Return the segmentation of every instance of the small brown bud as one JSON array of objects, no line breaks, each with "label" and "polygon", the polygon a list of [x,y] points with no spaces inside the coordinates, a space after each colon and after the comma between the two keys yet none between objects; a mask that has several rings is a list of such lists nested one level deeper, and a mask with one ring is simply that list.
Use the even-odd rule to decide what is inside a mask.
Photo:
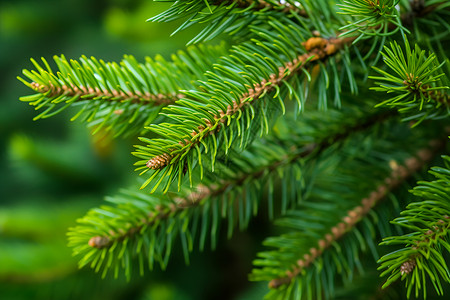
[{"label": "small brown bud", "polygon": [[268,288],[274,289],[278,288],[283,285],[290,283],[291,280],[290,277],[287,277],[283,278],[279,278],[271,280],[268,285],[270,287]]},{"label": "small brown bud", "polygon": [[311,37],[306,41],[302,43],[306,50],[309,51],[315,48],[323,48],[325,45],[326,47],[327,42],[326,40],[320,37]]},{"label": "small brown bud", "polygon": [[412,259],[410,260],[405,262],[401,265],[400,270],[401,271],[401,275],[408,274],[411,272],[412,272],[416,265],[416,261]]},{"label": "small brown bud", "polygon": [[166,153],[159,155],[154,157],[147,162],[146,165],[149,168],[155,170],[161,169],[169,164],[172,158],[173,157]]},{"label": "small brown bud", "polygon": [[329,42],[325,48],[325,52],[327,55],[331,55],[337,52],[337,48],[335,44],[330,44]]},{"label": "small brown bud", "polygon": [[94,247],[99,249],[103,248],[109,244],[110,240],[108,237],[102,236],[94,236],[88,241],[89,246]]}]

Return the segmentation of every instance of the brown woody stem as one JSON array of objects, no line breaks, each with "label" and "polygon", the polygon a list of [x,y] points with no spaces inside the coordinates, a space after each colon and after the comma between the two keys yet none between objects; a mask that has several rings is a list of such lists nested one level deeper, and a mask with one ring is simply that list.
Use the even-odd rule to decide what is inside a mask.
[{"label": "brown woody stem", "polygon": [[85,100],[104,99],[110,101],[130,101],[133,103],[160,105],[167,105],[173,103],[182,97],[182,95],[176,94],[171,94],[167,95],[161,94],[154,95],[149,93],[150,92],[142,93],[136,90],[134,93],[115,90],[109,91],[101,90],[100,88],[84,87],[79,88],[73,84],[69,86],[66,85],[56,86],[51,82],[47,85],[43,85],[33,81],[30,85],[35,91],[45,95],[47,97],[54,97],[62,95],[69,97],[73,97],[78,96],[80,101]]}]

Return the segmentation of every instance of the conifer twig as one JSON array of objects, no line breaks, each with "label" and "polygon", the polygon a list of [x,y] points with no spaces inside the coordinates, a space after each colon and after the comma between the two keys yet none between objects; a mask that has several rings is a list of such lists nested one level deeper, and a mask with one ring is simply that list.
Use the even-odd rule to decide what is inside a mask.
[{"label": "conifer twig", "polygon": [[444,290],[440,280],[450,284],[450,274],[445,254],[450,253],[449,235],[450,225],[450,209],[449,205],[450,195],[450,156],[442,155],[444,166],[432,167],[429,172],[436,179],[432,181],[419,181],[416,187],[409,192],[420,199],[409,204],[391,224],[406,229],[406,233],[398,236],[393,235],[384,238],[380,245],[395,246],[390,253],[384,255],[378,260],[379,266],[378,270],[383,270],[379,277],[389,276],[381,288],[385,288],[400,280],[405,282],[408,298],[414,289],[416,298],[422,289],[426,297],[426,287],[425,282],[429,280],[434,287],[438,295],[444,295]]},{"label": "conifer twig", "polygon": [[391,164],[392,172],[385,180],[385,184],[378,186],[374,191],[370,192],[368,197],[362,199],[359,205],[355,207],[346,214],[338,224],[330,229],[330,232],[326,234],[323,238],[319,240],[317,246],[310,248],[309,253],[305,253],[289,270],[286,270],[286,276],[274,279],[269,282],[269,288],[276,289],[284,285],[290,283],[292,279],[301,273],[301,271],[309,266],[330,246],[353,228],[378,204],[393,190],[402,183],[419,170],[428,162],[432,159],[439,148],[443,146],[442,142],[438,140],[434,140],[430,142],[431,148],[422,149],[417,152],[417,157],[411,157],[405,160],[405,167],[396,163]]},{"label": "conifer twig", "polygon": [[196,191],[183,198],[176,198],[177,206],[181,208],[189,207],[198,205],[204,199],[213,196],[219,195],[226,190],[234,186],[239,186],[245,183],[247,179],[251,178],[256,179],[263,175],[268,168],[269,172],[273,172],[279,167],[290,164],[302,158],[304,158],[314,153],[317,155],[329,147],[348,137],[350,135],[356,132],[362,131],[377,123],[382,122],[396,114],[389,113],[381,113],[366,119],[365,122],[359,123],[349,127],[340,133],[328,136],[318,143],[311,143],[301,147],[301,148],[292,147],[290,150],[291,155],[285,157],[281,160],[276,161],[268,166],[264,166],[259,170],[253,170],[256,172],[252,173],[244,174],[236,179],[225,182],[220,186],[213,184],[209,186],[199,185]]},{"label": "conifer twig", "polygon": [[31,82],[30,85],[35,91],[45,95],[47,97],[51,98],[63,95],[69,97],[77,97],[78,101],[93,100],[102,99],[110,101],[116,101],[120,102],[125,101],[130,101],[131,103],[161,105],[167,105],[173,103],[184,95],[178,94],[169,94],[165,95],[161,93],[155,95],[148,92],[143,93],[139,91],[126,91],[114,89],[111,89],[111,92],[107,90],[102,90],[97,87],[93,88],[84,86],[79,87],[73,84],[67,85],[56,86],[50,81],[47,86],[36,82]]},{"label": "conifer twig", "polygon": [[[242,94],[238,101],[233,100],[233,105],[229,104],[225,111],[219,109],[214,116],[214,123],[208,119],[204,119],[206,126],[201,125],[191,132],[191,140],[178,141],[183,149],[188,148],[193,148],[209,135],[217,133],[226,123],[229,118],[241,111],[244,106],[251,105],[257,101],[249,102],[249,99],[257,99],[262,95],[270,92],[284,80],[299,72],[314,61],[323,60],[338,53],[339,50],[346,46],[350,45],[355,38],[353,37],[327,39],[320,37],[312,37],[302,43],[307,53],[300,55],[292,61],[279,68],[279,74],[272,73],[268,79],[264,79],[259,83],[255,84]],[[147,167],[154,170],[158,170],[163,168],[172,163],[174,155],[171,151],[154,157],[147,161]]]},{"label": "conifer twig", "polygon": [[[255,0],[250,1],[238,0],[230,0],[226,2],[237,2],[237,8],[246,8],[252,6],[252,9],[257,10],[270,9],[274,9],[280,11],[284,13],[294,12],[300,16],[305,17],[309,17],[305,9],[301,8],[300,3],[298,2],[294,4],[290,1],[286,1],[284,0],[278,1],[277,6],[273,1]],[[220,0],[215,2],[216,3],[221,2],[225,2]]]},{"label": "conifer twig", "polygon": [[[158,205],[148,215],[148,219],[142,221],[138,226],[132,227],[118,236],[114,234],[119,240],[123,240],[125,237],[129,237],[140,231],[143,226],[147,226],[152,224],[158,220],[161,220],[180,212],[186,209],[200,205],[207,199],[213,197],[217,197],[226,191],[242,185],[249,179],[255,180],[262,176],[267,170],[271,173],[276,171],[280,167],[287,165],[313,154],[317,155],[321,153],[326,149],[353,134],[365,130],[374,125],[384,121],[396,115],[393,111],[377,113],[368,118],[361,119],[358,123],[348,126],[338,133],[333,133],[316,143],[310,143],[303,146],[295,147],[291,148],[288,155],[283,156],[278,160],[274,161],[269,165],[264,165],[257,169],[252,169],[252,173],[245,173],[235,178],[220,182],[207,185],[200,184],[190,193],[183,197],[173,197],[174,203],[169,204],[168,206]],[[112,240],[106,236],[94,236],[89,241],[89,245],[100,249],[112,245]]]}]

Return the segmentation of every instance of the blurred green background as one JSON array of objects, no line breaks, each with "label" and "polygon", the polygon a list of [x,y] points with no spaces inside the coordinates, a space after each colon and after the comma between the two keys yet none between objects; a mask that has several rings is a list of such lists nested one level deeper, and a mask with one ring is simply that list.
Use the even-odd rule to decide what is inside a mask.
[{"label": "blurred green background", "polygon": [[69,110],[50,119],[34,122],[35,110],[17,99],[21,96],[30,94],[30,90],[16,79],[24,68],[33,69],[30,58],[51,60],[52,56],[63,54],[67,57],[76,59],[83,55],[91,56],[108,61],[119,61],[124,54],[132,54],[139,60],[159,53],[167,56],[186,45],[196,28],[169,38],[177,24],[153,24],[144,21],[168,7],[168,3],[155,3],[150,0],[22,0],[0,1],[0,99],[2,105],[0,115],[0,299],[155,299],[159,300],[178,299],[262,299],[267,286],[248,283],[247,278],[253,258],[260,244],[266,223],[257,219],[246,233],[237,233],[231,241],[222,240],[215,252],[194,253],[189,266],[185,266],[180,253],[175,253],[167,271],[146,272],[144,278],[136,275],[127,283],[123,277],[116,279],[108,277],[103,280],[89,268],[78,270],[77,259],[72,257],[66,238],[67,228],[75,225],[75,220],[89,209],[101,205],[104,196],[114,194],[119,188],[128,186],[134,182],[132,146],[137,140],[129,139],[113,140],[103,133],[92,136],[84,124],[68,121],[74,112]]}]

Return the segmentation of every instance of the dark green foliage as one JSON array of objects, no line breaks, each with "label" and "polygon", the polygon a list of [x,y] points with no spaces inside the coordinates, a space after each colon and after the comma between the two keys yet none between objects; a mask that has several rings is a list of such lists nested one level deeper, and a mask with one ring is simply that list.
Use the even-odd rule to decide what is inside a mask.
[{"label": "dark green foliage", "polygon": [[370,0],[366,1],[360,0],[353,0],[349,1],[343,1],[344,4],[339,5],[342,11],[341,13],[347,15],[351,16],[355,19],[349,22],[350,24],[340,28],[345,31],[343,35],[352,35],[357,34],[358,38],[355,42],[363,37],[368,38],[373,37],[377,37],[396,34],[395,33],[400,30],[407,30],[401,23],[400,14],[396,6],[399,4],[400,0],[382,0],[374,1]]},{"label": "dark green foliage", "polygon": [[374,67],[376,71],[385,77],[370,76],[371,79],[382,80],[387,83],[379,83],[380,87],[373,87],[372,89],[377,91],[400,94],[380,103],[379,106],[384,105],[398,107],[399,112],[409,115],[404,120],[417,120],[416,126],[422,121],[426,119],[444,119],[450,116],[449,78],[446,74],[442,72],[442,67],[449,62],[438,63],[436,55],[432,53],[427,56],[424,50],[421,50],[416,43],[415,49],[411,49],[407,40],[405,40],[406,53],[404,54],[401,48],[396,42],[392,43],[390,48],[385,47],[385,53],[382,53],[384,61],[394,74],[389,73],[378,68]]},{"label": "dark green foliage", "polygon": [[[398,214],[402,205],[401,197],[389,193],[390,189],[387,179],[397,166],[393,162],[403,163],[416,155],[405,147],[402,152],[396,151],[396,158],[383,155],[391,151],[401,139],[411,150],[426,146],[427,130],[422,128],[423,141],[417,136],[405,135],[404,127],[396,127],[389,122],[382,125],[392,129],[391,134],[385,137],[382,145],[375,142],[380,131],[372,129],[359,133],[341,149],[331,154],[328,150],[316,159],[315,176],[304,175],[308,188],[304,190],[301,204],[295,209],[290,211],[282,218],[274,222],[288,230],[283,235],[266,239],[264,245],[276,249],[260,253],[254,263],[255,267],[251,280],[272,280],[271,284],[274,288],[268,296],[269,299],[324,299],[332,298],[337,284],[349,285],[357,274],[364,272],[363,253],[369,253],[377,260],[379,251],[374,240],[392,234],[394,228],[378,220]],[[377,193],[387,193],[386,200],[373,201]],[[397,193],[405,195],[405,189],[396,186]],[[290,279],[289,272],[297,275]],[[368,207],[370,200],[374,202]]]},{"label": "dark green foliage", "polygon": [[431,281],[437,293],[443,296],[443,283],[450,283],[450,277],[449,264],[446,260],[450,251],[449,237],[450,221],[450,156],[443,156],[445,167],[432,167],[430,173],[437,179],[433,181],[420,181],[416,187],[410,192],[421,200],[408,205],[405,210],[401,212],[400,216],[390,223],[404,228],[408,233],[401,236],[392,236],[384,239],[381,245],[399,245],[403,247],[382,257],[379,261],[380,265],[379,269],[384,270],[382,276],[390,274],[384,286],[388,286],[398,279],[405,280],[408,296],[413,292],[417,298],[421,290],[425,296],[427,292],[427,281]]},{"label": "dark green foliage", "polygon": [[149,21],[162,22],[168,22],[180,19],[185,19],[185,21],[173,34],[189,27],[195,24],[201,24],[204,28],[187,44],[211,40],[222,33],[226,33],[234,35],[241,35],[242,31],[246,31],[248,26],[254,23],[260,23],[269,16],[278,17],[287,14],[298,17],[303,17],[307,14],[302,5],[296,1],[288,0],[283,3],[274,0],[264,1],[257,0],[251,1],[211,1],[207,0],[201,1],[196,0],[180,1],[170,1],[162,0],[165,2],[174,2],[171,8],[156,16],[149,19]]}]

